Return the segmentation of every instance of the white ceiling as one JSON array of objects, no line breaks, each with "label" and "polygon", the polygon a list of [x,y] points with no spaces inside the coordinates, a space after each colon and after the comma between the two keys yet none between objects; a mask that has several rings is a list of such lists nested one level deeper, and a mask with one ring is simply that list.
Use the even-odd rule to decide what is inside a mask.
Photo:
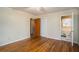
[{"label": "white ceiling", "polygon": [[75,8],[77,7],[13,7],[11,8],[19,10],[30,13],[34,15],[39,15],[43,14],[52,13],[54,12],[66,10]]}]

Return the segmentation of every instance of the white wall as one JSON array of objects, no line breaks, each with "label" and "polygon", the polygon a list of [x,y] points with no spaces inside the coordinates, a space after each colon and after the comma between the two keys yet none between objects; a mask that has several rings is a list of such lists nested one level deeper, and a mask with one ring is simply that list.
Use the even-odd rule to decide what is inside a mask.
[{"label": "white wall", "polygon": [[30,18],[31,18],[35,17],[32,15],[21,11],[15,10],[11,8],[0,8],[0,46],[11,43],[17,41],[27,38],[31,37],[30,36]]},{"label": "white wall", "polygon": [[41,26],[42,24],[41,32],[41,36],[44,36],[49,38],[60,39],[60,35],[59,37],[60,34],[60,30],[59,32],[60,28],[59,25],[60,25],[59,21],[60,23],[60,20],[56,20],[58,17],[55,15],[44,15],[46,16],[41,16],[41,23],[42,21]]},{"label": "white wall", "polygon": [[75,9],[71,9],[73,10],[67,10],[59,12],[52,13],[44,15],[40,15],[41,19],[41,23],[42,21],[41,26],[42,24],[41,31],[41,36],[48,37],[48,38],[57,39],[61,40],[61,16],[66,16],[64,15],[68,16],[66,15],[72,15],[72,11],[74,14],[74,20],[75,18],[74,22],[75,26],[73,27],[75,28],[74,31],[74,42],[78,43],[78,39],[77,28],[76,29],[77,24],[78,23],[76,23],[78,19],[77,19],[76,15],[77,17],[77,10]]},{"label": "white wall", "polygon": [[79,12],[77,12],[77,28],[76,26],[77,30],[77,40],[78,38],[77,42],[79,45]]},{"label": "white wall", "polygon": [[73,24],[74,24],[73,27],[74,27],[73,30],[73,37],[74,35],[73,39],[75,40],[73,40],[74,42],[79,44],[78,39],[79,41],[79,35],[78,34],[79,30],[78,25],[79,27],[78,22],[79,24],[78,19],[79,21],[78,16],[79,18],[78,13],[78,11],[77,10],[73,12],[76,12],[72,15],[74,15],[73,19],[74,17]]},{"label": "white wall", "polygon": [[41,31],[41,36],[45,37],[46,35],[47,37],[47,18],[45,17],[46,18],[42,17],[41,18],[41,27],[40,25],[41,29],[40,27]]},{"label": "white wall", "polygon": [[79,11],[78,14],[78,27],[77,25],[78,29],[78,45],[79,43]]}]

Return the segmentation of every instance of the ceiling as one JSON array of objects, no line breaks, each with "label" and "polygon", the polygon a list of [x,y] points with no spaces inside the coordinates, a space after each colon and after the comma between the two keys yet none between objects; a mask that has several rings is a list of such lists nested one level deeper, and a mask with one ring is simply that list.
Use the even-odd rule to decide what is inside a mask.
[{"label": "ceiling", "polygon": [[15,9],[26,12],[30,13],[34,15],[38,15],[50,13],[61,11],[66,10],[72,9],[77,7],[13,7],[11,8]]}]

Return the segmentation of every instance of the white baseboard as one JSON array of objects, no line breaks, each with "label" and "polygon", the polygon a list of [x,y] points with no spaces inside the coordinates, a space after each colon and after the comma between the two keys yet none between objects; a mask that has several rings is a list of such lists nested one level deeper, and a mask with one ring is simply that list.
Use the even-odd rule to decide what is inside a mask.
[{"label": "white baseboard", "polygon": [[74,41],[74,43],[78,44],[79,46],[79,42]]},{"label": "white baseboard", "polygon": [[[42,37],[44,37],[52,39],[60,40],[62,39],[56,38],[54,38],[43,35]],[[74,41],[74,43],[78,44],[79,46],[79,42]],[[65,41],[67,40],[62,40]],[[68,42],[70,42],[69,40]]]},{"label": "white baseboard", "polygon": [[54,38],[46,36],[41,36],[43,37],[51,39],[62,40],[58,38]]},{"label": "white baseboard", "polygon": [[0,44],[0,46],[3,46],[13,43],[23,40],[29,38],[28,36],[27,38],[17,39],[18,40],[8,42],[4,44]]}]

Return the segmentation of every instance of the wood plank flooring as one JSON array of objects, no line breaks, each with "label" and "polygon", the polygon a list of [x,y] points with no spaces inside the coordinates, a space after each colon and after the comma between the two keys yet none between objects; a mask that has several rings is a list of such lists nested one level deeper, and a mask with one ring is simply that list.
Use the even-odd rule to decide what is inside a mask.
[{"label": "wood plank flooring", "polygon": [[75,43],[73,47],[72,48],[71,43],[59,40],[52,39],[41,37],[39,38],[32,38],[31,40],[31,38],[20,41],[13,43],[3,46],[0,47],[0,52],[79,52],[79,46],[76,44]]}]

